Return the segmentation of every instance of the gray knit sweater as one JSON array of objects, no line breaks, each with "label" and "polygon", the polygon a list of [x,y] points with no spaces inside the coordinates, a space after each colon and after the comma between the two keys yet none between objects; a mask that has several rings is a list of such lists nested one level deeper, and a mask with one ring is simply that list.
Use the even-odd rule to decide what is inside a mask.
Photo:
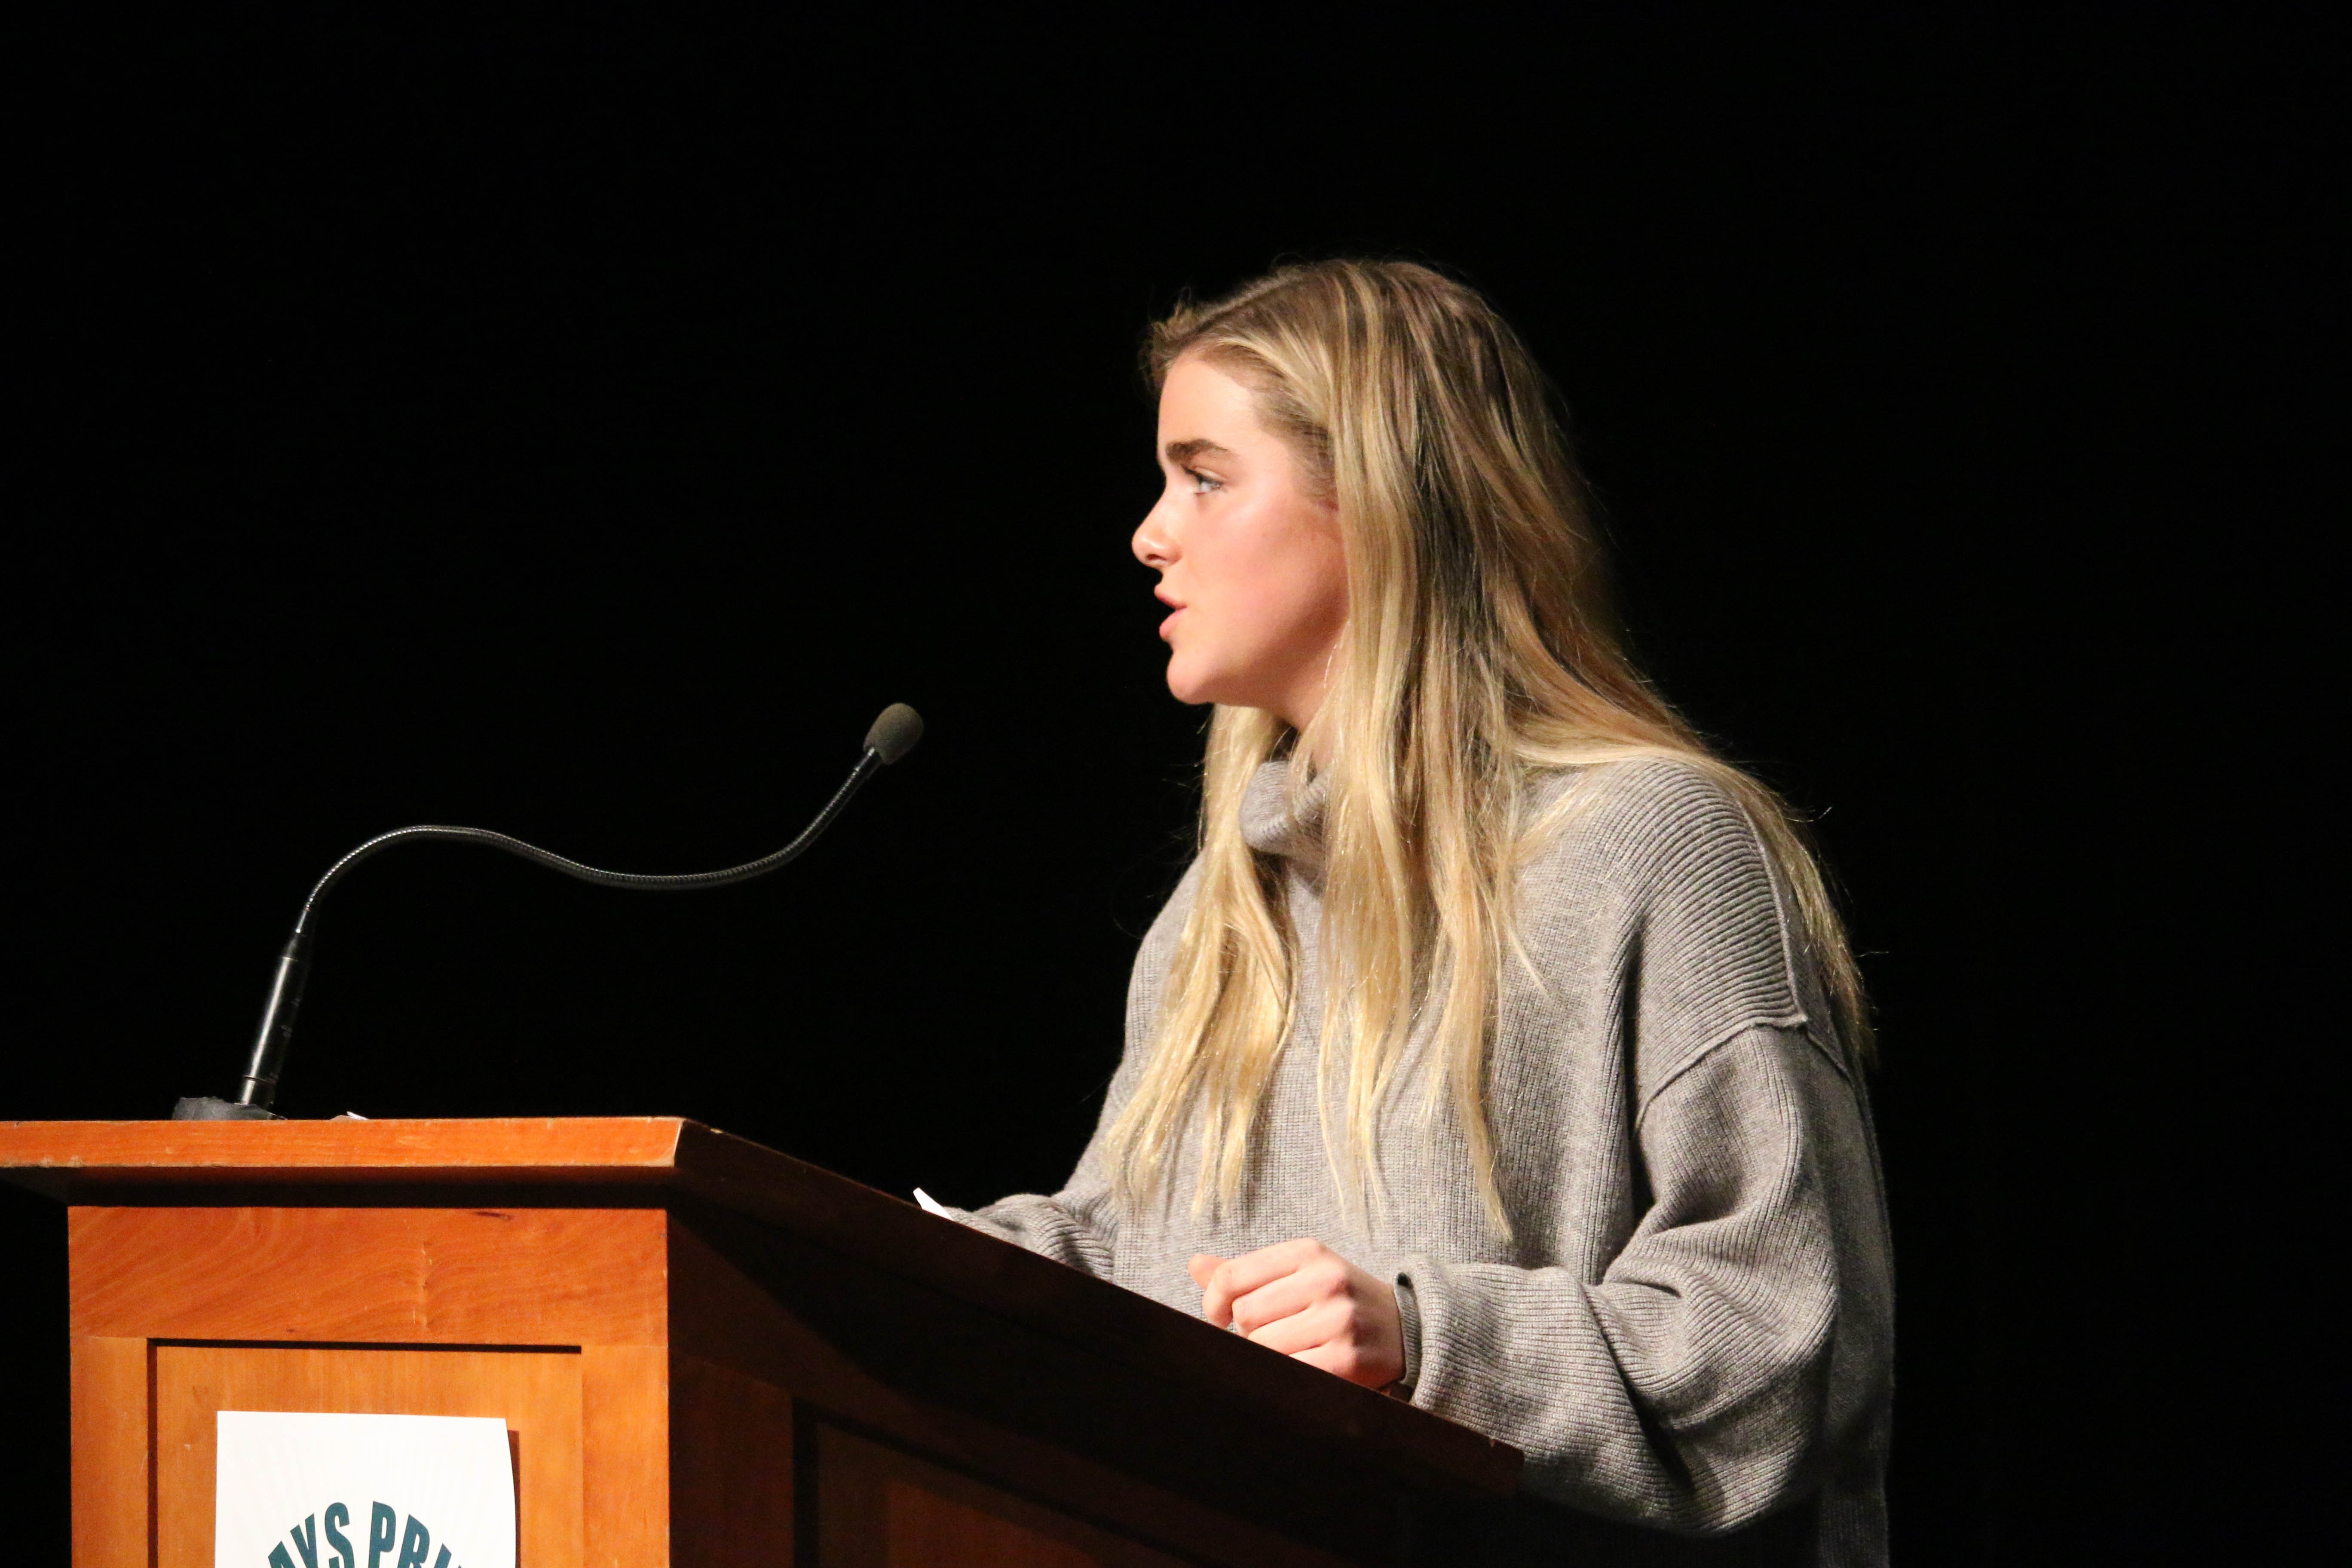
[{"label": "gray knit sweater", "polygon": [[[1217,1219],[1191,1213],[1198,1156],[1189,1142],[1155,1213],[1118,1213],[1109,1199],[1097,1132],[1060,1194],[1010,1197],[965,1217],[970,1224],[1191,1313],[1201,1306],[1186,1261],[1310,1237],[1400,1288],[1412,1402],[1524,1449],[1528,1489],[1574,1509],[1688,1534],[1722,1534],[1779,1511],[1811,1516],[1799,1559],[1840,1566],[1885,1561],[1884,1477],[1891,1385],[1891,1267],[1873,1134],[1858,1070],[1836,1035],[1753,826],[1721,788],[1688,765],[1650,760],[1553,777],[1531,806],[1574,787],[1580,802],[1522,872],[1520,932],[1541,982],[1508,964],[1489,1079],[1498,1183],[1516,1236],[1503,1244],[1488,1229],[1460,1134],[1447,1116],[1425,1120],[1417,1086],[1393,1097],[1376,1150],[1386,1202],[1341,1204],[1320,1139],[1315,1070],[1324,997],[1318,956],[1319,801],[1291,798],[1286,763],[1263,766],[1242,806],[1246,841],[1283,861],[1300,955],[1300,1005],[1239,1204]],[[1155,1027],[1163,979],[1195,885],[1190,872],[1148,933],[1132,973],[1123,1058],[1101,1116],[1106,1127],[1131,1094]]]}]

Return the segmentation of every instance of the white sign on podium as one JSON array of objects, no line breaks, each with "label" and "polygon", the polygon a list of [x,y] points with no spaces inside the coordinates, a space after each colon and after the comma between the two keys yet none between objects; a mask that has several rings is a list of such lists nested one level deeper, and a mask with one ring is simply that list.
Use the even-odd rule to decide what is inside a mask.
[{"label": "white sign on podium", "polygon": [[215,1568],[516,1568],[517,1545],[514,1479],[505,1422],[494,1417],[222,1411],[217,1413]]}]

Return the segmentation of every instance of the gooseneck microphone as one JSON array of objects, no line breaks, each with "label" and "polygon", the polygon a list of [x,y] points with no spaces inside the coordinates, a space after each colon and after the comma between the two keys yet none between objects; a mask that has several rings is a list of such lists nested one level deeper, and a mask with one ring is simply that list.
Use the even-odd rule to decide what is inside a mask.
[{"label": "gooseneck microphone", "polygon": [[762,876],[795,860],[825,831],[877,768],[903,759],[922,737],[923,721],[914,709],[901,702],[884,710],[868,731],[862,755],[846,780],[797,837],[769,856],[733,867],[707,872],[665,875],[616,872],[590,867],[498,832],[465,826],[422,825],[394,829],[366,840],[335,862],[310,890],[279,959],[247,1068],[233,1101],[198,1096],[179,1100],[173,1120],[274,1120],[273,1105],[307,976],[313,918],[322,897],[360,862],[404,841],[446,840],[486,845],[593,884],[646,891],[682,891],[732,885]]}]

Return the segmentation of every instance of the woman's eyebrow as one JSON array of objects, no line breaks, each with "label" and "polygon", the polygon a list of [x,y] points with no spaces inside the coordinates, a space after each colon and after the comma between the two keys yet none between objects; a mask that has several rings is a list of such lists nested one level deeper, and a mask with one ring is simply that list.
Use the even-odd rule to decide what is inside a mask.
[{"label": "woman's eyebrow", "polygon": [[1180,467],[1190,463],[1205,455],[1233,456],[1229,449],[1204,438],[1193,438],[1170,443],[1165,449],[1170,463]]}]

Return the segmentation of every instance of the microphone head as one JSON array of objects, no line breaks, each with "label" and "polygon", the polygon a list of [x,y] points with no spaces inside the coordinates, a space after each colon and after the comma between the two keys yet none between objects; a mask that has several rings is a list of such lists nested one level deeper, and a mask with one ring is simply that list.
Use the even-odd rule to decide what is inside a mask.
[{"label": "microphone head", "polygon": [[872,724],[866,739],[866,748],[877,752],[884,764],[895,763],[913,750],[923,733],[923,721],[914,709],[905,703],[895,703],[885,710]]}]

